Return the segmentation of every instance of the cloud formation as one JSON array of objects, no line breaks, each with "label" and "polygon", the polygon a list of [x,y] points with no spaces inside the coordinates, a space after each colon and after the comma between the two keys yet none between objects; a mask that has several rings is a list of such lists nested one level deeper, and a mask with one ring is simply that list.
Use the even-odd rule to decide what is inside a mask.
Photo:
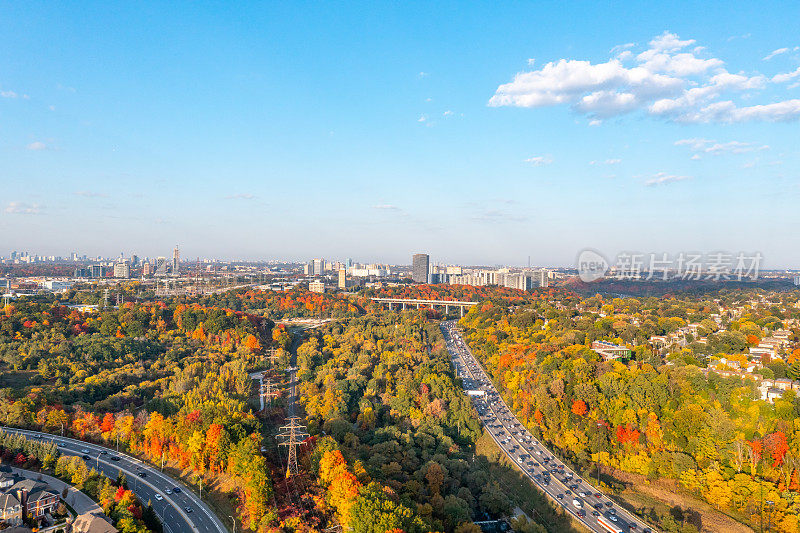
[{"label": "cloud formation", "polygon": [[551,157],[545,156],[536,156],[524,160],[524,162],[528,163],[535,166],[543,166],[551,164],[553,161]]},{"label": "cloud formation", "polygon": [[764,61],[768,61],[779,55],[787,53],[791,51],[798,51],[799,47],[795,46],[794,48],[790,48],[786,47],[780,48],[773,51],[763,58]]},{"label": "cloud formation", "polygon": [[31,204],[20,202],[13,201],[8,203],[4,210],[5,213],[12,214],[40,214],[40,206],[37,204]]},{"label": "cloud formation", "polygon": [[499,86],[487,105],[533,108],[568,105],[577,113],[588,116],[591,125],[598,125],[601,120],[638,111],[657,117],[677,122],[701,123],[714,122],[723,123],[753,121],[792,121],[800,118],[800,100],[787,100],[743,107],[730,98],[750,95],[767,87],[770,82],[789,81],[794,74],[780,74],[770,79],[762,74],[729,73],[721,59],[709,56],[693,39],[682,40],[677,34],[665,32],[649,41],[647,49],[634,53],[635,45],[631,43],[613,48],[609,61],[594,64],[586,60],[563,59],[547,63],[539,69],[519,72],[511,82]]},{"label": "cloud formation", "polygon": [[680,181],[691,179],[691,176],[669,174],[664,172],[659,172],[646,181],[644,185],[651,186],[663,185]]},{"label": "cloud formation", "polygon": [[256,198],[254,195],[247,193],[238,193],[236,194],[228,195],[224,197],[224,199],[229,200],[252,200]]},{"label": "cloud formation", "polygon": [[727,153],[739,154],[757,151],[768,150],[770,146],[739,141],[719,142],[713,140],[700,138],[680,139],[674,143],[677,146],[688,146],[691,151],[695,153],[692,159],[699,159],[698,153],[703,153],[713,155],[721,155]]},{"label": "cloud formation", "polygon": [[27,150],[35,151],[39,151],[47,149],[47,147],[45,143],[38,141],[28,144],[26,147]]}]

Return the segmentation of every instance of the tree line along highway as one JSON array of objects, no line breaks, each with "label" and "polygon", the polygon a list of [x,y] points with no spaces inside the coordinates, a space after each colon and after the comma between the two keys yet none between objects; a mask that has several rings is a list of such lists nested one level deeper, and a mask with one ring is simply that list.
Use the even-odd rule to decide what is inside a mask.
[{"label": "tree line along highway", "polygon": [[547,496],[590,530],[602,533],[655,533],[650,527],[638,518],[624,509],[577,475],[534,437],[509,409],[492,382],[463,339],[453,320],[440,323],[454,368],[479,415],[480,421],[502,452]]}]

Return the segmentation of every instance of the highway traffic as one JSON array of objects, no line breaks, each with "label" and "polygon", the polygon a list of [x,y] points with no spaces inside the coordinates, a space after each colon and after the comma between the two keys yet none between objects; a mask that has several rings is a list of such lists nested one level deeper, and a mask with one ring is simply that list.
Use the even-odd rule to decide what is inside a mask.
[{"label": "highway traffic", "polygon": [[191,491],[179,482],[137,459],[106,447],[77,440],[44,433],[13,428],[0,427],[6,433],[20,433],[31,439],[51,441],[56,443],[61,454],[67,456],[81,456],[90,468],[94,468],[99,472],[112,479],[116,479],[120,470],[125,474],[128,486],[146,506],[149,500],[162,522],[166,533],[227,533],[226,529],[217,516]]},{"label": "highway traffic", "polygon": [[632,532],[652,533],[651,528],[604,495],[586,481],[582,479],[539,442],[515,416],[498,393],[495,387],[462,338],[454,321],[442,322],[441,326],[456,374],[462,379],[464,390],[471,398],[482,423],[498,446],[519,469],[556,503],[591,530],[603,533],[615,533]]}]

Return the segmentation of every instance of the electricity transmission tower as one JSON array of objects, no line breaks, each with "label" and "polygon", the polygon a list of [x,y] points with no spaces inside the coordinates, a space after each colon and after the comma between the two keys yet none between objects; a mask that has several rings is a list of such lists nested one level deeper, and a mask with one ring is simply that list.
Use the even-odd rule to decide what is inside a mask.
[{"label": "electricity transmission tower", "polygon": [[260,390],[260,394],[263,399],[264,405],[266,409],[267,402],[271,406],[272,399],[278,396],[278,391],[274,389],[274,385],[271,378],[262,377]]},{"label": "electricity transmission tower", "polygon": [[267,349],[265,354],[264,359],[269,362],[269,369],[273,368],[274,364],[274,361],[278,359],[279,355],[276,355],[276,348],[270,348],[268,349]]},{"label": "electricity transmission tower", "polygon": [[302,441],[309,437],[305,426],[299,423],[300,418],[295,416],[287,418],[288,424],[280,428],[282,432],[276,436],[283,441],[279,445],[288,447],[289,453],[287,464],[286,477],[298,474],[298,469],[296,451],[297,446],[303,443]]}]

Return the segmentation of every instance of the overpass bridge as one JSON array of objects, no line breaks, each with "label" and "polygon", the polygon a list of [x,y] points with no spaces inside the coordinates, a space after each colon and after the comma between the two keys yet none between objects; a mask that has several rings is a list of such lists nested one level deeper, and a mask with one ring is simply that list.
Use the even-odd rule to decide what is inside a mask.
[{"label": "overpass bridge", "polygon": [[437,306],[444,306],[446,315],[451,307],[459,307],[461,316],[463,317],[465,309],[476,305],[480,302],[445,300],[417,299],[385,298],[373,298],[370,300],[383,304],[388,304],[389,311],[394,309],[395,304],[398,309],[406,310],[407,306],[411,306],[415,305],[417,309],[424,307],[429,307],[433,309]]}]

